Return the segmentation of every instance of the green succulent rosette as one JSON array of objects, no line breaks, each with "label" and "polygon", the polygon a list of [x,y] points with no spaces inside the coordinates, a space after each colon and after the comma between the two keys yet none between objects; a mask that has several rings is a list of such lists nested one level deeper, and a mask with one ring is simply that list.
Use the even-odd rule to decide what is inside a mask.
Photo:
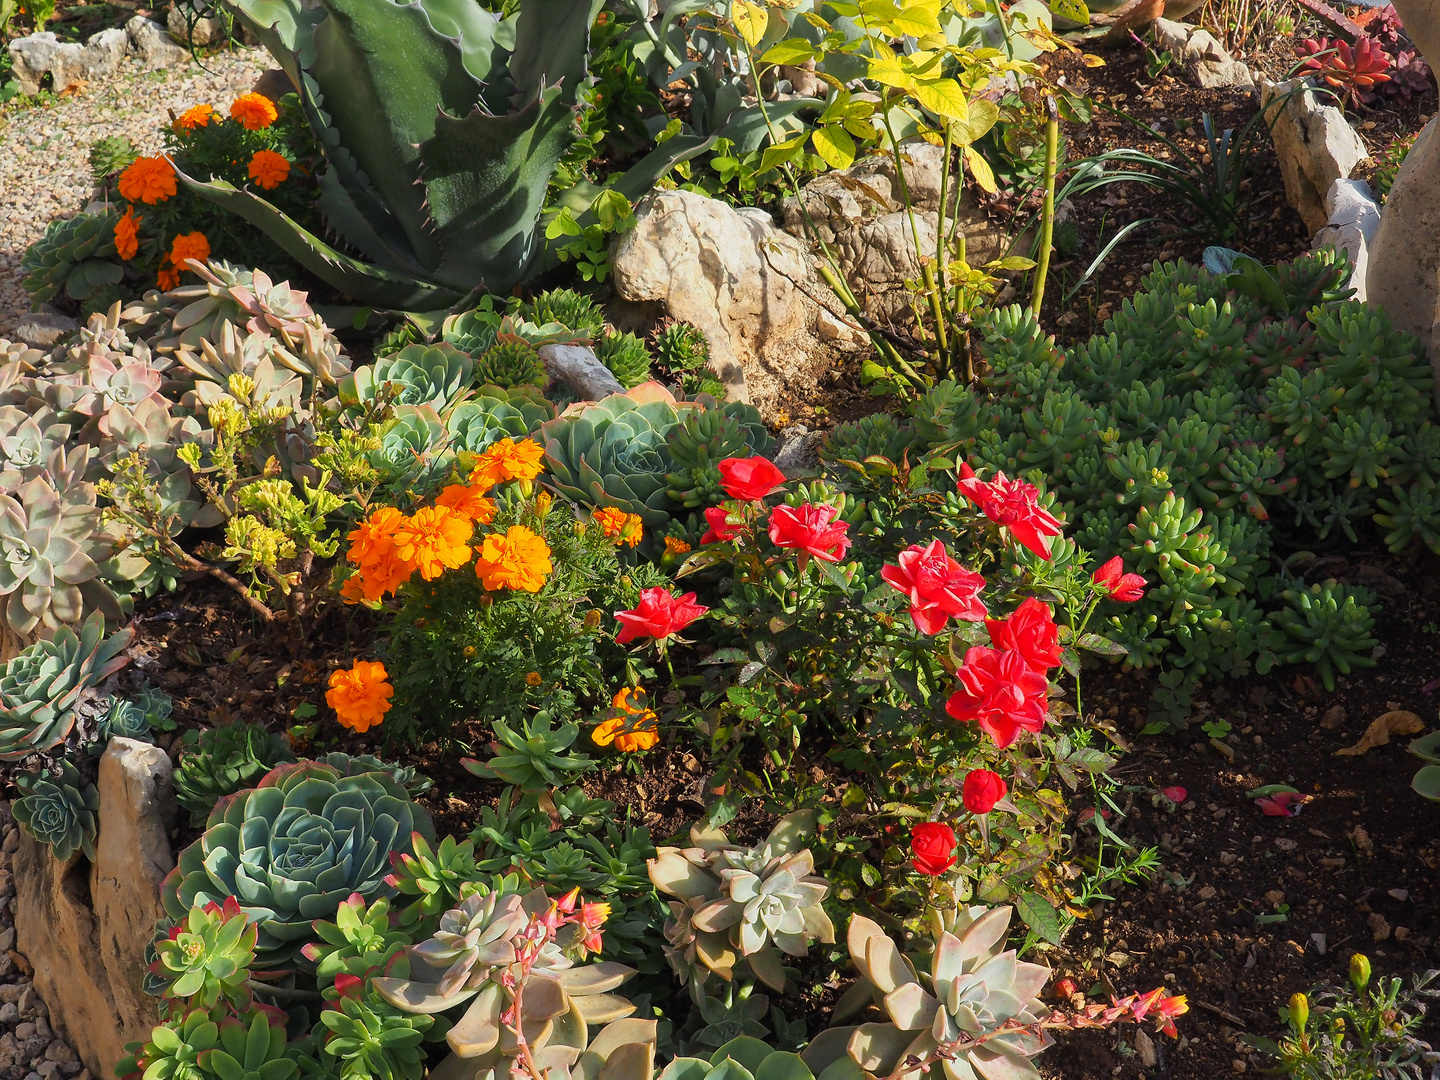
[{"label": "green succulent rosette", "polygon": [[306,761],[277,766],[254,787],[218,801],[201,838],[181,853],[178,864],[162,885],[162,900],[171,918],[183,919],[191,907],[234,897],[258,928],[256,968],[290,967],[303,947],[314,937],[313,920],[333,918],[340,904],[355,892],[367,901],[395,893],[387,882],[391,853],[411,854],[413,832],[433,840],[433,828],[427,811],[410,800],[404,788],[385,772],[365,772],[347,776],[329,765]]}]

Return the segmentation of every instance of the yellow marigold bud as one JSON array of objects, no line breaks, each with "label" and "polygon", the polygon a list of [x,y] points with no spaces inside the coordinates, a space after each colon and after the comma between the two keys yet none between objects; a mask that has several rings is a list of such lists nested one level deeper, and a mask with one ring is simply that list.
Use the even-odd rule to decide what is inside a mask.
[{"label": "yellow marigold bud", "polygon": [[1370,980],[1371,974],[1371,963],[1365,955],[1357,953],[1352,955],[1350,962],[1350,978],[1357,991],[1364,990]]},{"label": "yellow marigold bud", "polygon": [[1291,1023],[1298,1034],[1305,1030],[1309,1017],[1309,1005],[1307,996],[1303,993],[1299,992],[1292,995],[1289,1005]]}]

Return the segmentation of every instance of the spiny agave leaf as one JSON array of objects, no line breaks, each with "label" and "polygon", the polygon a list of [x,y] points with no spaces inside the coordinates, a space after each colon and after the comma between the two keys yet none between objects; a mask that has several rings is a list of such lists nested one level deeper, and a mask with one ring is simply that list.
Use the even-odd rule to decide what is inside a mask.
[{"label": "spiny agave leaf", "polygon": [[259,228],[305,268],[357,301],[391,309],[427,309],[455,304],[463,298],[463,293],[414,279],[346,256],[328,245],[264,199],[246,190],[237,189],[223,180],[201,182],[177,171],[180,179],[195,194],[237,215]]}]

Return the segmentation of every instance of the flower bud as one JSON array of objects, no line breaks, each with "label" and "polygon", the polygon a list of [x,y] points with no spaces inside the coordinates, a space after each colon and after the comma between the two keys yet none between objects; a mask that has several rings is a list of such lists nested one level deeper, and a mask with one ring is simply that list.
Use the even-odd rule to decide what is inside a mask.
[{"label": "flower bud", "polygon": [[1309,1005],[1307,996],[1303,993],[1297,992],[1290,998],[1290,1018],[1292,1025],[1297,1033],[1303,1033],[1308,1022],[1309,1014]]},{"label": "flower bud", "polygon": [[1367,957],[1360,953],[1352,954],[1350,962],[1350,976],[1352,983],[1357,991],[1361,991],[1367,986],[1371,976],[1371,964]]}]

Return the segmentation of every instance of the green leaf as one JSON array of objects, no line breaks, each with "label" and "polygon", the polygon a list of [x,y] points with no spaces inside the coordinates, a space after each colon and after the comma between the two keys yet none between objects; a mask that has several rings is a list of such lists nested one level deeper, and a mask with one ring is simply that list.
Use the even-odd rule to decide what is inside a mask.
[{"label": "green leaf", "polygon": [[1086,632],[1077,639],[1076,646],[1098,654],[1113,656],[1123,656],[1128,654],[1126,647],[1103,636],[1092,632]]},{"label": "green leaf", "polygon": [[1417,772],[1412,781],[1412,787],[1420,795],[1431,800],[1440,801],[1440,765],[1427,765]]},{"label": "green leaf", "polygon": [[955,79],[943,78],[932,80],[916,80],[911,89],[912,95],[921,106],[942,117],[964,123],[969,120],[969,101],[959,83]]},{"label": "green leaf", "polygon": [[1088,25],[1090,17],[1090,12],[1083,0],[1049,0],[1048,5],[1052,15],[1061,19],[1081,25]]},{"label": "green leaf", "polygon": [[1023,922],[1044,940],[1056,945],[1061,943],[1061,924],[1058,912],[1052,904],[1034,892],[1023,892],[1015,900],[1015,907]]},{"label": "green leaf", "polygon": [[817,54],[813,45],[806,39],[797,37],[783,40],[770,48],[760,58],[764,64],[798,66],[816,58]]},{"label": "green leaf", "polygon": [[845,169],[855,161],[856,147],[853,138],[843,127],[836,126],[816,129],[812,134],[811,140],[819,157],[833,169]]}]

